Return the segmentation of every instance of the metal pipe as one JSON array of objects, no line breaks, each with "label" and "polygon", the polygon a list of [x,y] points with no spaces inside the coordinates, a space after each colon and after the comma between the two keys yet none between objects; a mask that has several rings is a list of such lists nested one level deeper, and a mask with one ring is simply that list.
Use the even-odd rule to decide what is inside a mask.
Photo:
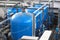
[{"label": "metal pipe", "polygon": [[32,14],[32,25],[33,23],[32,28],[32,36],[35,36],[35,26],[36,28],[35,23],[35,16],[36,15]]},{"label": "metal pipe", "polygon": [[39,0],[39,4],[40,4],[40,0]]},{"label": "metal pipe", "polygon": [[54,2],[56,1],[52,0],[52,7],[54,7]]},{"label": "metal pipe", "polygon": [[0,25],[1,25],[11,19],[9,18],[5,20],[1,22],[0,21]]}]

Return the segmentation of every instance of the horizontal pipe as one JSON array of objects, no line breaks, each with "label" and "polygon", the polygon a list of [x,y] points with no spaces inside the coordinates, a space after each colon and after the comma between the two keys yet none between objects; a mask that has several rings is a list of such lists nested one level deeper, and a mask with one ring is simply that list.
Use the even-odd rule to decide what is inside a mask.
[{"label": "horizontal pipe", "polygon": [[9,20],[11,19],[9,18],[7,19],[3,20],[5,21],[0,22],[0,26],[1,25],[8,21]]},{"label": "horizontal pipe", "polygon": [[38,13],[35,17],[36,17],[42,13],[42,9],[41,12]]},{"label": "horizontal pipe", "polygon": [[[38,4],[35,3],[33,6],[36,5],[44,5],[42,3]],[[49,7],[49,4],[45,4],[48,5]]]},{"label": "horizontal pipe", "polygon": [[26,9],[36,9],[37,10],[39,8],[33,7],[29,7]]},{"label": "horizontal pipe", "polygon": [[43,9],[44,5],[45,6],[47,5],[45,4],[43,5],[35,11],[32,13],[35,13],[39,10]]},{"label": "horizontal pipe", "polygon": [[[8,2],[6,1],[0,1],[0,3],[4,3],[5,5],[5,3],[8,4],[16,4],[20,2],[18,1],[19,2],[12,1],[14,2],[10,1]],[[20,3],[22,3],[21,1]],[[6,2],[7,2],[8,3],[6,3]]]}]

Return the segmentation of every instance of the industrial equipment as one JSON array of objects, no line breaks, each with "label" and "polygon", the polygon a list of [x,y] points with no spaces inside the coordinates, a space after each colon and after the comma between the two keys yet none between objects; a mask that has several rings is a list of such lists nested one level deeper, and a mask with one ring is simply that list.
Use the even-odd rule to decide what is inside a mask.
[{"label": "industrial equipment", "polygon": [[[10,19],[11,29],[10,27],[11,31],[11,36],[13,40],[17,40],[23,36],[23,35],[34,36],[35,36],[35,33],[36,29],[40,29],[40,25],[42,28],[42,23],[41,26],[39,22],[41,21],[39,21],[41,17],[40,16],[41,13],[43,13],[41,9],[45,6],[47,5],[43,5],[39,8],[36,9],[38,10],[36,10],[32,13],[28,13],[30,12],[26,13],[27,12],[23,11],[19,13],[17,13],[11,17],[13,18]],[[40,10],[40,11],[39,12],[39,10]]]},{"label": "industrial equipment", "polygon": [[[11,33],[11,35],[10,35],[12,39],[12,40],[19,40],[22,36],[32,36],[32,37],[38,36],[40,38],[44,32],[45,30],[50,29],[48,28],[49,26],[47,25],[52,24],[52,19],[54,19],[52,18],[54,16],[52,14],[53,13],[53,10],[51,12],[49,12],[50,11],[49,9],[50,9],[50,3],[49,6],[47,4],[42,4],[39,2],[39,4],[34,4],[33,6],[29,4],[29,6],[24,6],[19,4],[23,4],[26,5],[24,3],[20,3],[20,2],[17,3],[15,4],[13,3],[12,6],[10,7],[10,4],[8,5],[8,4],[4,4],[4,6],[7,9],[7,11],[5,10],[6,11],[1,13],[1,15],[0,15],[3,18],[3,21],[0,22],[0,32],[2,32],[0,33],[1,35],[0,36],[2,35],[2,38],[7,40],[7,37],[8,37],[9,33]],[[50,32],[49,36],[50,36],[51,32]],[[33,4],[33,2],[31,1],[32,2],[31,4]],[[3,16],[2,16],[2,13],[3,13]],[[7,19],[4,18],[7,17]],[[9,2],[8,0],[7,2]],[[7,6],[9,6],[8,8]],[[4,14],[4,13],[6,13]],[[3,16],[5,16],[3,17]],[[10,18],[10,17],[12,17]],[[53,5],[53,4],[52,4]],[[2,5],[3,6],[3,5]],[[19,6],[18,5],[19,5]],[[2,10],[1,10],[2,11]],[[50,15],[51,14],[51,15]],[[57,31],[57,30],[56,31]],[[46,33],[45,33],[46,34]],[[45,37],[46,37],[46,36]],[[41,38],[42,39],[42,38]],[[44,40],[44,39],[43,39]]]}]

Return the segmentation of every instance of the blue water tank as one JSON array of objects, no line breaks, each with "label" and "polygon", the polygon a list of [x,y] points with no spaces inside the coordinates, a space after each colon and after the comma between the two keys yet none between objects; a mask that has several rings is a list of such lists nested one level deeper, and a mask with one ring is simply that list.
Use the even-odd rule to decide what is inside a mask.
[{"label": "blue water tank", "polygon": [[[36,22],[36,29],[40,29],[39,28],[42,24],[43,23],[42,18],[42,13],[43,11],[42,10],[38,10],[38,11],[33,14],[35,14]],[[36,10],[36,7],[29,7],[31,8],[27,8],[26,10],[28,13],[32,13],[38,9],[38,7]],[[38,13],[39,15],[36,17],[36,16]]]},{"label": "blue water tank", "polygon": [[[35,14],[36,24],[36,35],[40,36],[39,35],[39,32],[37,32],[39,29],[42,34],[43,26],[42,28],[43,23],[42,16],[43,11],[42,10],[38,10],[38,11],[33,14]],[[37,7],[30,7],[29,9],[28,7],[26,11],[29,13],[32,13],[38,9]]]},{"label": "blue water tank", "polygon": [[7,11],[7,18],[10,17],[11,12],[13,14],[23,11],[22,10],[22,8],[8,8]]},{"label": "blue water tank", "polygon": [[[44,20],[43,18],[44,22],[45,22],[48,17],[48,6],[44,6],[43,11],[44,9]],[[42,6],[44,4],[36,4],[33,6],[38,8]]]},{"label": "blue water tank", "polygon": [[8,8],[7,11],[7,17],[8,19],[11,15],[12,14],[18,13],[17,12],[16,8]]},{"label": "blue water tank", "polygon": [[11,26],[10,31],[11,29],[11,36],[13,40],[17,40],[23,36],[26,36],[24,35],[28,36],[32,36],[32,16],[28,15],[24,12],[25,13],[20,14],[22,13],[18,13],[14,15],[13,15],[10,21]]}]

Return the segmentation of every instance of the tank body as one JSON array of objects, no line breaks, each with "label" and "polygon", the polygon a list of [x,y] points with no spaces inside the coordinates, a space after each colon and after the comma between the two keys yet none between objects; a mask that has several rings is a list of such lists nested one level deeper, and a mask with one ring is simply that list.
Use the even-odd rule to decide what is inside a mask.
[{"label": "tank body", "polygon": [[23,36],[25,35],[28,36],[32,36],[32,17],[24,13],[20,14],[21,13],[16,13],[18,14],[13,15],[11,19],[10,18],[11,29],[10,27],[11,32],[11,36],[13,40],[17,40]]}]

